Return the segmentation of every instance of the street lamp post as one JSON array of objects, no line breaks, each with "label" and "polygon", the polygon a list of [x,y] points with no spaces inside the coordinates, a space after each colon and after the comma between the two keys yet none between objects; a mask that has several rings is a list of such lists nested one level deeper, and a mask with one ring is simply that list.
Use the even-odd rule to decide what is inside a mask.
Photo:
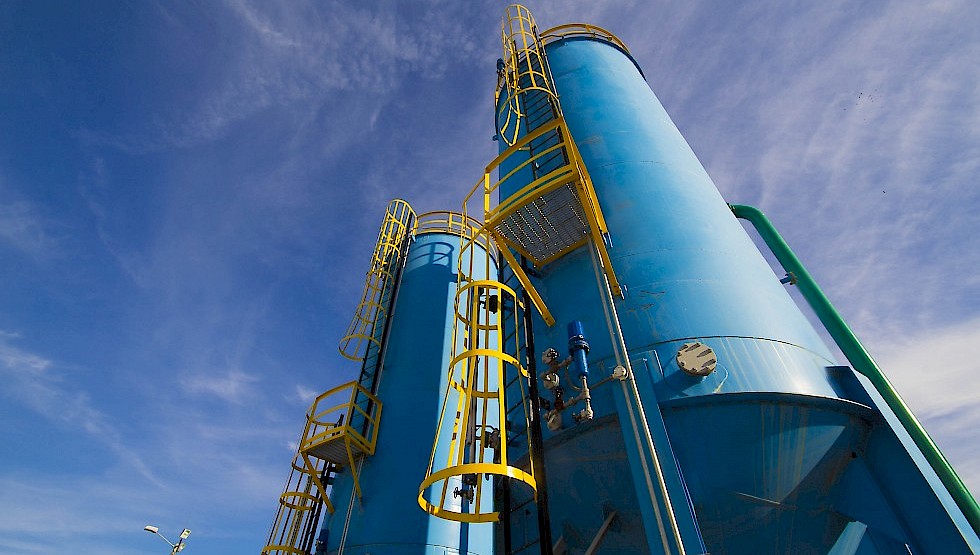
[{"label": "street lamp post", "polygon": [[160,533],[158,527],[151,525],[146,525],[144,530],[158,536],[172,547],[171,555],[175,555],[184,549],[186,545],[184,542],[190,534],[191,530],[184,528],[180,535],[177,543],[170,542],[167,538]]}]

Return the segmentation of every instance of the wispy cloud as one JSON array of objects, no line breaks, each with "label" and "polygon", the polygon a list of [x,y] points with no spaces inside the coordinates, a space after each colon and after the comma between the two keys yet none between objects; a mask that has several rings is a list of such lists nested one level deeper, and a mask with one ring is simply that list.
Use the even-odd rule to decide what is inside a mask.
[{"label": "wispy cloud", "polygon": [[57,238],[51,233],[54,223],[43,216],[32,203],[15,195],[11,188],[4,183],[5,177],[0,173],[0,246],[5,245],[35,260],[45,260],[59,255],[60,247]]},{"label": "wispy cloud", "polygon": [[301,384],[297,384],[295,387],[295,392],[291,399],[302,405],[308,405],[313,402],[317,395],[319,395],[320,391],[312,388],[307,387]]},{"label": "wispy cloud", "polygon": [[[455,64],[474,56],[478,50],[460,7],[452,4],[421,11],[417,18],[399,18],[395,11],[379,5],[341,3],[300,5],[292,2],[252,2],[245,0],[229,0],[223,3],[198,6],[203,13],[177,13],[165,6],[158,6],[172,30],[161,35],[168,38],[208,20],[215,26],[210,32],[225,38],[227,45],[208,55],[208,59],[221,59],[212,80],[197,84],[202,92],[179,107],[149,107],[149,114],[123,131],[83,128],[75,134],[83,143],[108,146],[132,154],[191,148],[224,137],[233,125],[271,109],[314,114],[338,92],[351,91],[374,99],[378,106],[387,103],[407,78],[439,79]],[[351,127],[333,131],[350,134]]]},{"label": "wispy cloud", "polygon": [[[162,524],[180,514],[183,524],[196,529],[198,546],[209,541],[246,549],[257,544],[260,533],[245,538],[237,531],[244,520],[214,521],[214,513],[233,504],[257,530],[267,525],[290,464],[285,438],[294,439],[301,428],[303,409],[277,411],[275,402],[251,388],[254,376],[243,371],[229,371],[211,381],[199,379],[184,385],[195,393],[191,396],[155,387],[135,388],[126,394],[139,406],[141,418],[125,425],[117,421],[81,389],[85,381],[72,374],[76,371],[17,345],[21,338],[16,333],[0,332],[0,373],[5,401],[28,409],[64,432],[62,438],[77,436],[106,448],[113,458],[98,465],[70,465],[59,470],[56,481],[43,468],[4,468],[0,475],[0,552],[21,554],[50,553],[53,546],[71,544],[100,545],[105,553],[134,552],[120,548],[147,523]],[[230,410],[219,410],[193,399],[201,394],[229,401]],[[252,402],[246,407],[238,402],[249,395]],[[99,457],[93,451],[81,458]]]},{"label": "wispy cloud", "polygon": [[697,47],[678,39],[662,46],[660,39],[642,39],[633,45],[636,57],[655,61],[645,65],[653,86],[729,201],[758,204],[768,213],[854,327],[864,336],[882,338],[908,330],[934,327],[949,319],[968,317],[978,309],[955,300],[980,296],[980,281],[971,269],[980,263],[980,254],[963,240],[980,234],[980,222],[972,208],[980,203],[980,190],[973,185],[980,170],[980,127],[962,122],[980,120],[980,68],[972,61],[980,57],[980,38],[963,18],[976,12],[971,2],[953,0],[948,2],[875,4],[858,8],[844,3],[799,6],[790,12],[753,5],[688,7],[676,32],[689,37],[699,29],[713,37]]},{"label": "wispy cloud", "polygon": [[83,433],[109,448],[116,456],[119,462],[132,467],[150,482],[160,485],[159,481],[141,457],[128,446],[108,415],[94,407],[88,394],[65,382],[63,371],[54,362],[39,355],[18,348],[12,343],[18,338],[17,334],[0,331],[0,378],[5,383],[4,394],[13,401],[20,403],[46,419],[64,428]]},{"label": "wispy cloud", "polygon": [[259,376],[247,374],[237,369],[231,369],[218,374],[199,374],[182,379],[181,384],[188,393],[213,395],[231,403],[241,404],[253,396],[254,392],[252,385],[260,381]]}]

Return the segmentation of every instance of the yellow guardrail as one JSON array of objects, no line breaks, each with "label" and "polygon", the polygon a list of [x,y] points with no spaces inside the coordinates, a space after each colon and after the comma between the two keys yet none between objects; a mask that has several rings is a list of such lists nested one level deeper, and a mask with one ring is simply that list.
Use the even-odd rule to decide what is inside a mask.
[{"label": "yellow guardrail", "polygon": [[541,33],[540,38],[542,44],[545,45],[569,37],[583,37],[597,38],[612,43],[619,47],[627,53],[629,53],[628,47],[615,35],[611,32],[598,26],[584,23],[572,23],[558,26],[548,29]]},{"label": "yellow guardrail", "polygon": [[446,233],[458,236],[465,240],[473,240],[480,246],[490,252],[492,257],[496,258],[496,246],[488,236],[481,233],[482,223],[477,219],[460,212],[446,211],[433,211],[419,215],[416,219],[413,229],[413,235],[420,235],[428,233]]},{"label": "yellow guardrail", "polygon": [[[299,446],[299,452],[308,470],[314,469],[313,457],[350,469],[357,495],[362,496],[355,463],[361,456],[374,454],[376,446],[378,425],[382,407],[380,400],[355,380],[334,388],[318,396],[309,410],[303,436]],[[324,487],[317,477],[313,476],[315,482],[326,498]]]},{"label": "yellow guardrail", "polygon": [[[614,294],[622,296],[622,289],[611,263],[604,237],[608,232],[590,177],[563,118],[560,117],[535,129],[495,158],[485,169],[483,177],[463,199],[463,214],[469,213],[470,206],[482,196],[483,228],[496,244],[500,253],[513,271],[547,325],[554,325],[554,319],[544,300],[533,285],[511,250],[515,251],[537,267],[543,266],[588,243],[594,246]],[[583,236],[575,241],[552,248],[546,256],[535,254],[532,250],[507,236],[509,220],[523,209],[563,187],[572,187],[586,224]],[[529,170],[536,166],[546,166],[549,171],[527,182]],[[548,137],[547,146],[532,154],[530,145]],[[501,190],[518,189],[497,204],[494,200]],[[494,180],[493,175],[501,166],[510,168],[505,174]],[[541,164],[546,160],[550,160],[550,164]]]},{"label": "yellow guardrail", "polygon": [[357,496],[361,496],[356,463],[361,456],[374,455],[382,406],[381,401],[355,380],[336,387],[318,396],[307,412],[305,426],[292,462],[292,470],[279,501],[279,508],[263,551],[263,555],[301,555],[307,553],[300,545],[310,533],[315,533],[318,515],[315,509],[321,500],[330,514],[334,512],[323,478],[335,467],[348,467],[351,473]]}]

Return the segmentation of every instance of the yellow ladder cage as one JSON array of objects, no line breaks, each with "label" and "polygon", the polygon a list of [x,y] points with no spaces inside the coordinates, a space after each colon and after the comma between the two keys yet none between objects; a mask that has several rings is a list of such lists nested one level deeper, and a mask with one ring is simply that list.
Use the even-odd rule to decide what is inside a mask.
[{"label": "yellow ladder cage", "polygon": [[[509,147],[487,166],[483,178],[464,200],[464,214],[471,200],[476,200],[482,191],[485,228],[547,325],[554,325],[554,319],[545,303],[516,259],[515,253],[539,268],[582,246],[594,249],[614,294],[622,297],[623,291],[613,269],[607,248],[608,232],[590,177],[563,117],[544,47],[547,43],[572,36],[588,36],[610,41],[627,51],[625,45],[611,33],[599,27],[586,24],[571,24],[552,28],[539,35],[533,16],[525,6],[515,4],[507,8],[502,22],[503,62],[499,67],[496,98],[498,135]],[[542,97],[548,98],[549,114],[542,114]],[[530,106],[538,112],[522,126]],[[508,196],[498,204],[494,199],[505,192]],[[499,172],[499,179],[493,180],[493,172]]]},{"label": "yellow ladder cage", "polygon": [[[493,476],[507,476],[536,490],[536,483],[532,474],[517,467],[509,459],[508,407],[504,395],[508,376],[520,383],[524,420],[518,428],[528,428],[525,387],[528,372],[519,360],[522,305],[514,290],[497,280],[497,268],[490,238],[484,231],[470,227],[462,240],[457,267],[457,291],[454,306],[454,322],[452,336],[452,354],[448,371],[448,384],[442,402],[442,407],[427,471],[419,489],[418,503],[426,512],[441,518],[465,523],[496,522],[499,514],[493,510]],[[463,221],[469,224],[472,220],[464,216]]]},{"label": "yellow ladder cage", "polygon": [[508,145],[514,145],[517,141],[522,129],[521,123],[528,115],[529,108],[524,104],[529,91],[538,91],[547,96],[555,110],[559,110],[556,93],[552,81],[535,21],[528,8],[517,4],[507,6],[502,23],[501,33],[503,52],[502,64],[498,64],[498,80],[495,97],[497,124],[497,135]]},{"label": "yellow ladder cage", "polygon": [[380,338],[376,337],[376,325],[387,309],[384,300],[386,290],[392,286],[394,275],[394,263],[397,259],[399,251],[415,217],[415,212],[405,200],[395,199],[388,204],[366,277],[363,293],[347,332],[340,341],[339,351],[346,358],[357,361],[363,361],[371,344],[380,348]]},{"label": "yellow ladder cage", "polygon": [[261,551],[262,555],[307,555],[307,550],[304,544],[315,533],[319,518],[321,502],[332,514],[333,508],[328,498],[322,494],[316,483],[318,479],[321,483],[327,478],[329,471],[326,461],[316,460],[311,470],[302,460],[301,455],[297,452],[291,463],[292,469],[280,498],[278,510],[267,539],[266,544]]}]

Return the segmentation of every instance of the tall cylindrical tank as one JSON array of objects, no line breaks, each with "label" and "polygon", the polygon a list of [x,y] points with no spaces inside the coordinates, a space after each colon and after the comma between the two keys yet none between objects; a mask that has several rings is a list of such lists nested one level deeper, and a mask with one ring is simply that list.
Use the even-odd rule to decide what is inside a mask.
[{"label": "tall cylindrical tank", "polygon": [[[393,310],[390,330],[384,346],[384,357],[377,394],[383,406],[375,455],[363,459],[359,473],[363,499],[355,498],[349,472],[338,473],[333,484],[331,499],[336,510],[325,523],[328,553],[336,553],[342,544],[344,554],[420,554],[489,555],[493,552],[491,524],[464,524],[432,517],[419,509],[416,499],[418,481],[425,473],[431,452],[432,433],[439,418],[451,348],[454,303],[457,282],[456,271],[463,225],[469,225],[461,214],[434,212],[418,216],[413,242],[409,247]],[[477,258],[484,261],[483,252]]]},{"label": "tall cylindrical tank", "polygon": [[[558,323],[551,327],[536,317],[534,339],[538,350],[566,345],[565,323],[581,320],[588,335],[592,383],[613,373],[619,337],[625,345],[635,385],[613,379],[592,390],[593,420],[576,424],[567,417],[561,427],[544,435],[553,536],[577,553],[598,542],[611,552],[692,553],[752,553],[771,545],[773,552],[826,553],[848,542],[872,541],[883,552],[968,553],[977,536],[957,525],[958,516],[949,516],[949,498],[900,431],[893,430],[849,368],[839,366],[745,232],[652,91],[632,57],[621,46],[592,32],[547,40],[545,50],[563,116],[590,176],[609,232],[611,265],[627,293],[612,304],[593,257],[584,247],[538,269],[532,281]],[[500,192],[502,201],[520,185]]]}]

